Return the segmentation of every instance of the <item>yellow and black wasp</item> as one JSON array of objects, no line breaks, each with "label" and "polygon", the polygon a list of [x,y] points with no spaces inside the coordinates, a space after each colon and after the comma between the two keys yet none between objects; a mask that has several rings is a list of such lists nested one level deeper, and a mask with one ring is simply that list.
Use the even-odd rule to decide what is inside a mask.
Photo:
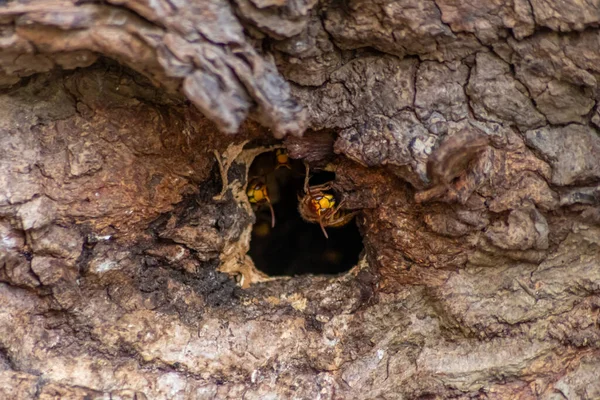
[{"label": "yellow and black wasp", "polygon": [[[331,191],[332,187],[332,182],[309,186],[309,170],[307,165],[303,193],[298,196],[298,210],[304,221],[319,224],[325,237],[329,238],[325,227],[340,227],[349,223],[357,213],[342,210],[343,201],[338,202],[335,196]],[[259,160],[258,166],[254,168],[254,177],[248,185],[246,192],[249,202],[258,207],[267,204],[271,212],[271,227],[275,227],[275,213],[273,207],[274,202],[270,193],[277,190],[277,170],[284,168],[291,171],[292,167],[289,157],[285,149],[277,149],[273,158],[269,160]]]}]

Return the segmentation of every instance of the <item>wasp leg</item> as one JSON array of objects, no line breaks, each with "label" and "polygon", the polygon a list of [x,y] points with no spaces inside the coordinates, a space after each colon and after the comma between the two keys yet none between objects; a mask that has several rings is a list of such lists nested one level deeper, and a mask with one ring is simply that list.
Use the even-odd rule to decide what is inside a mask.
[{"label": "wasp leg", "polygon": [[332,186],[333,186],[331,182],[328,182],[326,183],[312,186],[312,190],[318,192],[326,191],[332,188]]},{"label": "wasp leg", "polygon": [[334,227],[340,227],[345,225],[351,221],[358,213],[357,211],[346,213],[343,210],[340,215],[339,215],[334,219],[331,220],[329,226]]},{"label": "wasp leg", "polygon": [[333,210],[332,215],[335,215],[339,210],[340,212],[340,210],[342,206],[345,202],[345,199],[342,199],[338,204],[336,208],[335,206],[334,212]]},{"label": "wasp leg", "polygon": [[[305,191],[309,196],[313,202],[316,202],[316,200],[311,191],[311,187],[309,186],[308,185],[305,189]],[[308,182],[308,180],[306,180],[305,183],[306,185]]]},{"label": "wasp leg", "polygon": [[305,169],[304,189],[304,191],[308,193],[309,191],[309,184],[310,174],[309,176],[310,169],[309,165],[307,161],[304,161]]}]

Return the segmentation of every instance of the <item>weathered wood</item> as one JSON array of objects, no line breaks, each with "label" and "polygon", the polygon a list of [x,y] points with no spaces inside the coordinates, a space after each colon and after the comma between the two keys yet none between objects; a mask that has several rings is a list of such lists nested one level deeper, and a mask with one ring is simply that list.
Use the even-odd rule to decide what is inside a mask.
[{"label": "weathered wood", "polygon": [[[455,0],[297,1],[236,0],[182,1],[110,0],[105,2],[0,0],[0,398],[28,399],[101,397],[140,399],[398,399],[403,398],[600,399],[600,114],[596,105],[600,73],[599,8],[598,2],[534,0],[464,2]],[[273,280],[256,271],[247,255],[253,214],[244,192],[248,165],[261,150],[241,150],[240,143],[273,145],[273,136],[301,135],[308,128],[311,134],[285,141],[294,155],[336,171],[335,189],[344,196],[344,208],[360,211],[357,220],[366,249],[358,266],[341,277],[308,276]]]}]

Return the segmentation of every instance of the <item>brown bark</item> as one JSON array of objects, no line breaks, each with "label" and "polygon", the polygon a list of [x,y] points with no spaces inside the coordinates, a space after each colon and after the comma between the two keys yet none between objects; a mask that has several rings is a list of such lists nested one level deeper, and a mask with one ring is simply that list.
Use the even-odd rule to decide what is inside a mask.
[{"label": "brown bark", "polygon": [[[234,0],[184,1],[109,0],[104,2],[0,0],[0,398],[225,399],[410,399],[415,398],[600,399],[600,114],[596,105],[600,72],[600,2],[531,0],[465,2],[453,0],[299,1]],[[335,187],[347,210],[360,211],[356,219],[366,248],[357,266],[342,276],[305,276],[274,280],[257,271],[247,254],[254,215],[245,193],[250,163],[261,151],[287,145],[292,156],[335,171]]]}]

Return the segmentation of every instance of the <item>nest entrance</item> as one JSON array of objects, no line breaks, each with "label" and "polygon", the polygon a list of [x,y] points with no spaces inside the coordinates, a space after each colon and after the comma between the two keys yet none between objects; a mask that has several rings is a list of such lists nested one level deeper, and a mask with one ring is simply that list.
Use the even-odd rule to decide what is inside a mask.
[{"label": "nest entrance", "polygon": [[[362,238],[354,221],[338,228],[327,228],[329,239],[325,238],[318,224],[304,222],[298,211],[298,195],[303,195],[304,167],[301,162],[290,160],[290,168],[274,168],[275,152],[266,152],[256,157],[249,171],[249,179],[258,178],[263,180],[267,185],[275,217],[275,226],[271,227],[271,212],[266,204],[255,206],[256,221],[252,230],[249,253],[257,269],[270,276],[291,276],[305,274],[336,274],[346,272],[356,265],[363,247]],[[334,179],[335,175],[329,172],[312,173],[311,185],[326,183]]]}]

